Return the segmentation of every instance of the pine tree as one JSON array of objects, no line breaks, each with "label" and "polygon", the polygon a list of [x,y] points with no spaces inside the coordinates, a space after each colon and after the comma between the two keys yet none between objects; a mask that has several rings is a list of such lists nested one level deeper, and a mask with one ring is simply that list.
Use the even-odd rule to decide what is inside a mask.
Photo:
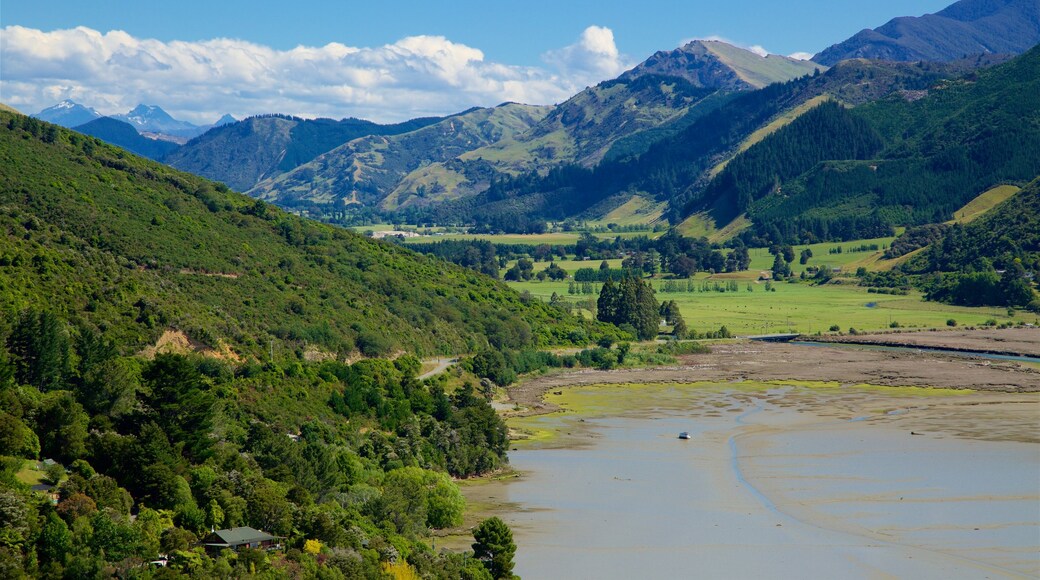
[{"label": "pine tree", "polygon": [[618,320],[618,309],[619,291],[612,281],[608,278],[601,288],[600,294],[597,303],[597,320],[604,322],[616,324],[621,324]]}]

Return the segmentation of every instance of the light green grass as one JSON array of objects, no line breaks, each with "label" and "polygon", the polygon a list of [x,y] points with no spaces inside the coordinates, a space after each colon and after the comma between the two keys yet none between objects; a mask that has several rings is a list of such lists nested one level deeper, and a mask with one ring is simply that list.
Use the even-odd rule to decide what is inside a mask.
[{"label": "light green grass", "polygon": [[599,219],[587,221],[587,224],[592,227],[603,226],[613,223],[623,226],[640,225],[650,225],[659,222],[667,206],[667,202],[656,202],[638,195],[634,195],[628,201],[607,213]]},{"label": "light green grass", "polygon": [[[753,292],[746,291],[747,281],[742,281],[737,292],[656,293],[658,300],[676,300],[689,328],[700,332],[715,330],[724,325],[735,334],[750,335],[792,331],[809,334],[826,331],[835,323],[846,333],[851,327],[861,330],[883,330],[895,321],[905,328],[946,328],[947,319],[955,319],[960,326],[979,325],[991,319],[1000,323],[1011,320],[1017,322],[1023,315],[1010,319],[1005,308],[970,308],[923,301],[920,293],[912,292],[906,296],[870,294],[862,287],[847,285],[812,286],[807,284],[774,283],[775,292],[765,292],[765,284],[752,282]],[[572,303],[597,295],[569,295],[567,281],[553,282],[509,282],[512,287],[547,301],[554,292]],[[663,281],[654,280],[657,289]]]},{"label": "light green grass", "polygon": [[1002,185],[993,188],[983,193],[975,198],[959,210],[954,213],[954,220],[948,223],[967,223],[982,215],[997,205],[1015,195],[1021,189],[1017,187],[1009,185]]},{"label": "light green grass", "polygon": [[[885,248],[891,244],[895,237],[880,238],[842,242],[833,242],[794,246],[796,259],[791,265],[793,271],[800,272],[809,266],[841,267],[845,272],[853,273],[860,265],[871,269],[871,265],[879,260]],[[752,258],[750,270],[756,274],[760,271],[766,271],[771,269],[774,259],[766,248],[754,248],[749,250]],[[879,248],[878,252],[854,252],[848,251],[862,244],[877,244]],[[809,248],[814,255],[805,266],[800,264],[798,258],[804,248]],[[830,249],[841,246],[844,251],[840,254],[829,254]]]}]

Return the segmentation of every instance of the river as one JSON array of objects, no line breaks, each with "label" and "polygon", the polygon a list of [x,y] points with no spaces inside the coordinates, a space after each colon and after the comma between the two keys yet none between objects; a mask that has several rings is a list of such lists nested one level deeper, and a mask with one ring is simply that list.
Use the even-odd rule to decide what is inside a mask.
[{"label": "river", "polygon": [[[510,452],[511,463],[524,477],[479,491],[514,508],[501,514],[513,527],[519,544],[515,572],[525,578],[718,578],[893,577],[938,578],[1031,577],[1040,575],[1040,403],[1038,395],[992,395],[922,389],[839,388],[835,385],[756,384],[586,386],[562,391],[554,401],[573,412],[524,419],[515,426],[536,433],[556,434]],[[690,431],[691,440],[677,439],[679,431]]]}]

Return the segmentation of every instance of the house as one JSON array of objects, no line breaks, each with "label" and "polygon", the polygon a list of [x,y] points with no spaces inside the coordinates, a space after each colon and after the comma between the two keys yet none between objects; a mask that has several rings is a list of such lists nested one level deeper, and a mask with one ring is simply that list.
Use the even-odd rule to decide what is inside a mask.
[{"label": "house", "polygon": [[57,488],[55,486],[45,483],[39,483],[32,486],[31,490],[46,496],[52,505],[57,505],[60,498]]},{"label": "house", "polygon": [[225,549],[237,551],[243,548],[255,548],[271,550],[281,548],[281,538],[250,527],[237,527],[232,529],[214,530],[199,543],[209,552],[218,552]]}]

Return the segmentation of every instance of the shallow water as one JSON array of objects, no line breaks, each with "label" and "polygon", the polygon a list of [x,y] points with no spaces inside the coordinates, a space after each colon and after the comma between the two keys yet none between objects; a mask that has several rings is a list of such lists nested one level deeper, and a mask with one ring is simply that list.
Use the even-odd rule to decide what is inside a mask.
[{"label": "shallow water", "polygon": [[[971,433],[985,431],[985,425],[971,424],[971,410],[984,402],[988,412],[1003,404],[1013,412],[984,415],[987,423],[1007,418],[1001,429],[1035,431],[1040,402],[1035,396],[1004,402],[973,395],[946,398],[880,395],[873,390],[778,388],[755,390],[671,386],[648,391],[618,417],[588,417],[579,425],[575,416],[555,415],[542,419],[562,425],[585,444],[570,448],[519,449],[510,453],[511,464],[526,475],[494,491],[500,499],[524,508],[504,515],[517,535],[516,573],[526,578],[632,578],[636,577],[785,578],[822,577],[863,578],[886,576],[926,578],[1036,577],[1040,572],[1040,446],[1034,442],[978,440]],[[575,389],[567,398],[574,407],[596,407],[616,387]],[[928,431],[920,437],[909,433],[923,424]],[[692,440],[678,440],[679,431],[690,431]]]}]

